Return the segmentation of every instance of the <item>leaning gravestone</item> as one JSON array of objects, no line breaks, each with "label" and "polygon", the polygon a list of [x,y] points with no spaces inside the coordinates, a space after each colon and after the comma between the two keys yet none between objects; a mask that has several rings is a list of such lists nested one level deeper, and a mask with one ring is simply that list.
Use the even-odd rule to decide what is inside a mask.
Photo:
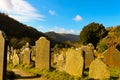
[{"label": "leaning gravestone", "polygon": [[45,69],[43,68],[50,69],[50,41],[48,41],[45,37],[41,37],[41,39],[40,37],[38,41],[36,41],[36,56],[35,60],[36,58],[35,62],[36,60],[35,64],[36,68],[41,69]]},{"label": "leaning gravestone", "polygon": [[6,44],[7,38],[6,39],[5,35],[1,30],[0,32],[0,80],[5,80],[6,75],[6,71],[7,59],[7,42]]},{"label": "leaning gravestone", "polygon": [[71,75],[78,76],[80,76],[81,77],[83,72],[84,60],[82,56],[82,50],[80,50],[68,49],[68,51],[66,53],[66,62],[65,71]]},{"label": "leaning gravestone", "polygon": [[110,77],[110,73],[107,66],[106,67],[106,63],[105,65],[102,60],[98,58],[95,59],[95,61],[94,59],[90,65],[89,70],[89,77],[93,79],[103,80],[104,79],[109,79]]}]

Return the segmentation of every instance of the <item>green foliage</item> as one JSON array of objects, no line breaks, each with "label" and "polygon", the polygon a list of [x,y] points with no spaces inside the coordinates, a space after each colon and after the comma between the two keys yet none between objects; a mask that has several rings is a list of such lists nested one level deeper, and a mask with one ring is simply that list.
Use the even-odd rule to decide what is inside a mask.
[{"label": "green foliage", "polygon": [[98,52],[103,52],[109,47],[107,45],[102,42],[102,41],[101,39],[97,46]]},{"label": "green foliage", "polygon": [[14,47],[12,48],[18,49],[22,47],[23,46],[28,42],[31,44],[35,43],[33,42],[32,41],[29,37],[24,37],[19,39],[19,38],[14,37],[10,39],[10,41],[9,45],[12,46]]},{"label": "green foliage", "polygon": [[106,30],[102,24],[99,24],[94,22],[89,24],[83,28],[80,34],[80,43],[84,44],[85,45],[89,43],[92,43],[96,48],[96,46],[99,41],[100,40],[107,35],[107,31]]}]

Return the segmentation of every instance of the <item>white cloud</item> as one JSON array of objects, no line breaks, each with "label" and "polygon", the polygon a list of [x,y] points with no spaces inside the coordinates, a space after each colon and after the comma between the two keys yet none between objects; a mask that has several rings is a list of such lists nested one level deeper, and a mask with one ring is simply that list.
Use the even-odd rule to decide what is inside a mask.
[{"label": "white cloud", "polygon": [[49,14],[52,15],[56,15],[55,11],[51,10],[49,10]]},{"label": "white cloud", "polygon": [[38,20],[44,20],[44,16],[38,13],[36,9],[26,1],[24,0],[0,0],[0,11],[5,13],[9,15],[9,16],[14,18],[18,20],[18,21],[29,22],[27,21]]},{"label": "white cloud", "polygon": [[75,30],[72,29],[68,30],[64,28],[56,26],[53,27],[53,28],[48,31],[53,31],[59,33],[68,33],[75,34]]},{"label": "white cloud", "polygon": [[77,21],[81,21],[82,19],[83,18],[79,15],[76,15],[74,19],[73,20]]}]

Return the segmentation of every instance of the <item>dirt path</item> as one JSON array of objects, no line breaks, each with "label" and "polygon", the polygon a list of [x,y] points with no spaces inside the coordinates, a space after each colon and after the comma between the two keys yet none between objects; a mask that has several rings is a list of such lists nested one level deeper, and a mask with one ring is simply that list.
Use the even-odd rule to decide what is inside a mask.
[{"label": "dirt path", "polygon": [[15,77],[14,80],[47,80],[43,77],[39,76],[35,76],[32,74],[25,71],[21,69],[13,69],[11,70],[15,73]]}]

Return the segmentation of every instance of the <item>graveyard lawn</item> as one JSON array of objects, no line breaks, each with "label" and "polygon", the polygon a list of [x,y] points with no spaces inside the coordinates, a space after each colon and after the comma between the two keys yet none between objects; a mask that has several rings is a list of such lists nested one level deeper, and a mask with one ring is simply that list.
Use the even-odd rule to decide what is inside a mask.
[{"label": "graveyard lawn", "polygon": [[[16,69],[19,71],[20,71],[20,75],[22,75],[21,72],[22,70],[23,74],[29,75],[33,75],[28,77],[31,78],[30,80],[32,79],[31,76],[32,78],[33,76],[33,80],[37,79],[38,78],[40,80],[79,80],[83,79],[81,80],[91,79],[88,77],[89,69],[88,67],[85,69],[83,77],[78,77],[80,76],[77,77],[70,75],[67,73],[63,71],[59,71],[54,69],[55,68],[51,68],[51,70],[46,69],[40,70],[36,68],[27,67],[19,65],[15,66],[10,65],[9,68],[10,66],[9,71],[11,67],[11,70]],[[117,80],[119,78],[120,74],[120,69],[110,68],[109,67],[110,73],[110,79],[115,80]],[[25,80],[27,79],[23,79],[21,80]]]}]

